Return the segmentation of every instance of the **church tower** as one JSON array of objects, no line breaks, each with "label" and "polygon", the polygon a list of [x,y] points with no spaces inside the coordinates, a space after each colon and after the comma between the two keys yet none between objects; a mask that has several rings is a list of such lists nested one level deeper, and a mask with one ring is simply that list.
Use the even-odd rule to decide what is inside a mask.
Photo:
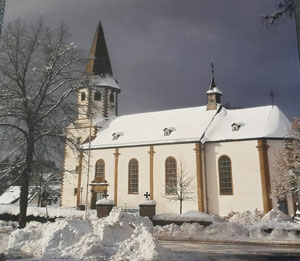
[{"label": "church tower", "polygon": [[88,79],[88,87],[81,88],[78,93],[78,119],[84,119],[88,118],[92,115],[93,118],[107,118],[113,116],[117,116],[118,112],[118,94],[121,92],[117,82],[114,78],[106,44],[102,27],[101,22],[99,22],[90,51],[89,58],[85,71]]},{"label": "church tower", "polygon": [[221,104],[221,99],[222,93],[216,86],[214,76],[214,64],[212,61],[211,65],[212,73],[210,86],[207,92],[206,93],[208,98],[207,109],[208,110],[216,110],[218,104]]}]

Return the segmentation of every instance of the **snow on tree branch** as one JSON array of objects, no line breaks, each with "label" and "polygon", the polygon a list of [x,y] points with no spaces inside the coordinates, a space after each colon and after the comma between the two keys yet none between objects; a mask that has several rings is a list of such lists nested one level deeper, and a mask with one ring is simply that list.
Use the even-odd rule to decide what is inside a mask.
[{"label": "snow on tree branch", "polygon": [[299,194],[300,186],[300,118],[294,118],[292,126],[289,135],[289,139],[286,140],[284,148],[277,152],[275,168],[278,174],[278,177],[274,184],[276,193],[279,198],[284,198],[288,195],[292,195],[295,199],[295,200],[300,201],[300,192]]}]

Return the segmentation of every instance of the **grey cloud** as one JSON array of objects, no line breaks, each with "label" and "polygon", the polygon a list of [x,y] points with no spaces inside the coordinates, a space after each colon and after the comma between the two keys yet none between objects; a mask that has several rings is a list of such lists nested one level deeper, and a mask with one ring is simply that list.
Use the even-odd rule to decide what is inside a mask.
[{"label": "grey cloud", "polygon": [[102,20],[115,76],[119,80],[122,90],[120,98],[120,114],[202,105],[206,103],[206,91],[209,85],[210,71],[210,60],[214,57],[216,64],[216,83],[223,92],[225,102],[246,107],[270,104],[269,92],[272,88],[276,94],[275,101],[289,117],[299,115],[300,82],[294,22],[290,18],[275,28],[268,28],[260,23],[260,15],[270,11],[274,8],[275,1],[248,0],[242,1],[235,0],[117,0],[7,0],[6,23],[19,16],[28,21],[32,21],[42,15],[51,26],[63,20],[66,22],[76,43],[88,52],[98,21]]}]

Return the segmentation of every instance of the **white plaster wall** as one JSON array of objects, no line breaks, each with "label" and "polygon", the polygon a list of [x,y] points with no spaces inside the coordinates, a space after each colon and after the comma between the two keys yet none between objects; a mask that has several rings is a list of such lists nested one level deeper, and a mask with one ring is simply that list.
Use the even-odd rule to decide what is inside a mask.
[{"label": "white plaster wall", "polygon": [[[74,195],[74,189],[77,188],[78,184],[78,172],[74,171],[76,170],[76,166],[79,166],[79,161],[78,152],[75,151],[66,146],[65,150],[64,169],[63,173],[62,196],[61,205],[63,206],[76,207],[77,205],[77,195]],[[89,129],[87,128],[75,129],[69,128],[68,130],[69,132],[68,137],[74,136],[76,138],[75,139],[80,136],[82,141],[86,139],[88,137],[89,133]]]},{"label": "white plaster wall", "polygon": [[157,203],[156,209],[157,213],[179,213],[179,201],[170,201],[166,198],[165,191],[165,161],[167,157],[171,156],[175,158],[177,162],[177,167],[179,170],[181,160],[184,165],[184,169],[194,178],[193,187],[190,189],[193,190],[192,200],[186,201],[183,202],[183,213],[190,210],[198,210],[198,203],[196,189],[197,191],[196,164],[196,154],[194,149],[196,144],[192,143],[189,143],[187,144],[180,144],[168,145],[154,146],[154,199]]},{"label": "white plaster wall", "polygon": [[[253,210],[256,208],[263,211],[263,203],[260,172],[259,157],[256,140],[252,141],[223,142],[209,143],[205,144],[206,172],[208,200],[208,212],[211,213],[221,215],[225,215],[232,211],[238,211]],[[220,195],[219,188],[218,160],[222,155],[227,155],[231,159],[232,169],[233,195]]]},{"label": "white plaster wall", "polygon": [[[145,200],[144,193],[149,192],[150,194],[150,154],[149,156],[150,146],[141,146],[143,147],[119,148],[118,181],[118,199],[117,206],[122,207],[137,207],[141,201]],[[196,188],[196,155],[194,150],[195,146],[194,144],[179,144],[175,145],[168,145],[154,146],[154,198],[157,202],[156,213],[179,213],[179,201],[170,201],[165,198],[165,159],[170,156],[176,158],[179,169],[180,159],[185,164],[185,168],[194,178],[193,193],[192,195],[193,199],[188,201],[183,201],[183,212],[190,210],[198,210]],[[114,179],[115,157],[114,155],[115,149],[103,149],[101,150],[91,150],[91,156],[89,183],[94,178],[95,164],[97,160],[102,159],[105,161],[105,178],[109,184],[108,189],[109,198],[114,200]],[[137,159],[139,163],[139,192],[136,194],[128,194],[128,167],[129,161],[134,158]],[[87,175],[87,154],[84,163],[84,167],[82,173],[82,183],[84,188],[83,195],[83,204],[85,204]],[[89,186],[88,195],[88,206],[90,207],[91,194]]]},{"label": "white plaster wall", "polygon": [[[120,154],[119,159],[119,164],[118,187],[118,206],[133,206],[137,207],[139,203],[145,199],[143,195],[147,192],[150,193],[150,166],[149,145],[144,147],[126,148],[120,148],[119,151]],[[134,158],[139,162],[139,185],[137,194],[128,194],[128,167],[129,161]]]}]

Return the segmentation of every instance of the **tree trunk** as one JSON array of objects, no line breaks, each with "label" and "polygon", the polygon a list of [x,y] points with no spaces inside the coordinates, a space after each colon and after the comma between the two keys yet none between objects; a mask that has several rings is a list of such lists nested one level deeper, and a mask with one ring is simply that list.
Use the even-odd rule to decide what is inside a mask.
[{"label": "tree trunk", "polygon": [[28,145],[26,155],[26,166],[21,175],[21,183],[20,204],[20,212],[18,221],[19,223],[19,227],[23,229],[26,225],[27,220],[26,219],[28,203],[29,180],[32,170],[32,166],[34,147],[34,142],[32,141],[33,142],[28,142]]},{"label": "tree trunk", "polygon": [[180,214],[182,214],[182,200],[180,200]]}]

